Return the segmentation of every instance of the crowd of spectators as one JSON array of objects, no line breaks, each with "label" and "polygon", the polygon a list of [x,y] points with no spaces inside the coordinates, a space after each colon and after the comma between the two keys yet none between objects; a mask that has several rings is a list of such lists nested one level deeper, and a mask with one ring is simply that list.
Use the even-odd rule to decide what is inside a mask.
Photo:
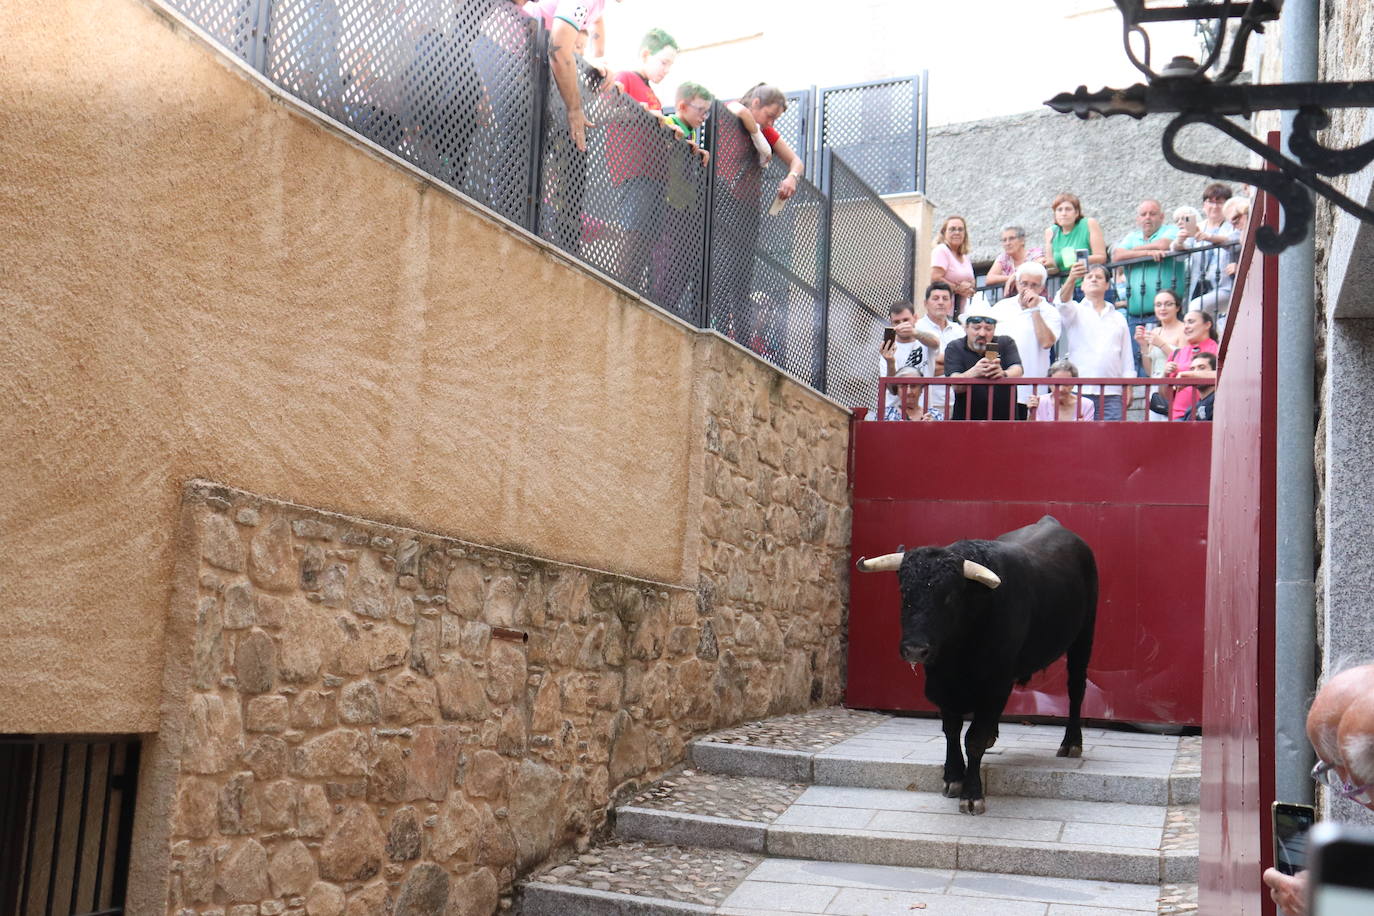
[{"label": "crowd of spectators", "polygon": [[[1214,385],[1168,383],[1172,380],[1215,380],[1218,374],[1220,320],[1233,293],[1238,249],[1249,215],[1249,199],[1235,196],[1227,185],[1213,182],[1202,191],[1202,209],[1180,205],[1167,221],[1159,200],[1143,199],[1135,210],[1135,228],[1109,248],[1099,220],[1085,214],[1079,197],[1065,191],[1050,201],[1052,224],[1045,228],[1043,246],[1028,246],[1026,228],[1014,225],[1001,227],[1001,252],[989,267],[983,287],[977,287],[967,220],[952,214],[941,222],[932,254],[925,316],[918,319],[910,302],[894,306],[891,320],[898,336],[880,349],[880,372],[892,378],[903,365],[926,377],[937,374],[966,379],[1121,379],[1142,377],[1160,380],[1154,386],[1053,384],[951,386],[950,393],[931,385],[917,417],[895,408],[882,419],[946,419],[1123,420],[1138,397],[1148,392],[1145,414],[1150,420],[1212,420]],[[1001,295],[990,306],[983,292],[994,289]],[[892,397],[906,399],[898,391],[922,386],[892,386]],[[1046,293],[1052,277],[1058,292]]]}]

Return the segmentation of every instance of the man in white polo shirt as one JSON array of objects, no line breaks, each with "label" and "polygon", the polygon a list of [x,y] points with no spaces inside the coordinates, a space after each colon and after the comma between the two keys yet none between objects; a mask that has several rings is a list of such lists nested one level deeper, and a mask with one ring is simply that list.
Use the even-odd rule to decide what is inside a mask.
[{"label": "man in white polo shirt", "polygon": [[[1026,378],[1046,378],[1050,361],[1050,350],[1059,339],[1062,328],[1061,314],[1042,296],[1048,274],[1042,264],[1028,260],[1018,267],[1014,275],[1017,294],[1002,298],[993,307],[993,316],[998,319],[997,332],[1010,337],[1016,342]],[[1032,386],[1018,386],[1017,420],[1028,417],[1027,398],[1037,393]]]},{"label": "man in white polo shirt", "polygon": [[[1104,299],[1109,283],[1108,271],[1101,265],[1086,266],[1081,260],[1072,267],[1057,297],[1057,305],[1062,321],[1068,359],[1076,363],[1083,378],[1123,378],[1135,376],[1132,339],[1125,316]],[[1129,387],[1109,386],[1084,386],[1083,394],[1094,402],[1096,417],[1103,420],[1122,420],[1132,401],[1133,389]],[[1081,280],[1085,298],[1079,302],[1072,301],[1074,286]]]}]

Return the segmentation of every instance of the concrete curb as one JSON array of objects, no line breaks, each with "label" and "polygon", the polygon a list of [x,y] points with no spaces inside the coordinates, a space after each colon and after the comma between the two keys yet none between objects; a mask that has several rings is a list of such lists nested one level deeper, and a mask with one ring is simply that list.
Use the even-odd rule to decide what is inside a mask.
[{"label": "concrete curb", "polygon": [[716,913],[717,907],[674,901],[662,898],[644,897],[564,885],[531,882],[523,886],[518,912],[525,916],[568,916],[573,913],[582,916],[694,916]]},{"label": "concrete curb", "polygon": [[813,760],[817,754],[812,752],[703,741],[694,741],[689,745],[691,763],[696,768],[723,775],[772,778],[787,782],[811,783]]}]

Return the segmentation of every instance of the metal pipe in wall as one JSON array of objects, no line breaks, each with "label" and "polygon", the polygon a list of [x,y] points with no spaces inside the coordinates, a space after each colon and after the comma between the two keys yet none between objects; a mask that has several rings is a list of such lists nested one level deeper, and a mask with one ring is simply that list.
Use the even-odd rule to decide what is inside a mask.
[{"label": "metal pipe in wall", "polygon": [[[1316,531],[1314,429],[1316,405],[1314,368],[1316,319],[1315,308],[1314,236],[1311,232],[1306,239],[1279,255],[1278,390],[1286,406],[1277,416],[1275,654],[1275,799],[1311,803],[1314,786],[1309,774],[1314,758],[1305,733],[1306,709],[1316,681],[1315,537]],[[1286,82],[1315,81],[1318,77],[1319,0],[1290,0],[1284,6],[1281,33],[1282,78]],[[1288,150],[1294,113],[1284,112],[1282,120],[1282,147]]]}]

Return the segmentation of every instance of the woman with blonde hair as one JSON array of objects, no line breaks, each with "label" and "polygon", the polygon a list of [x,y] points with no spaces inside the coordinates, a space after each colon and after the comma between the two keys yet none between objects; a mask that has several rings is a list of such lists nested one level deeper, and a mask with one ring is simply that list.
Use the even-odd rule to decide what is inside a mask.
[{"label": "woman with blonde hair", "polygon": [[962,216],[952,215],[945,218],[939,231],[932,255],[932,264],[930,272],[930,283],[943,282],[949,284],[955,295],[956,312],[960,310],[975,291],[973,264],[969,255],[971,249],[966,223]]}]

